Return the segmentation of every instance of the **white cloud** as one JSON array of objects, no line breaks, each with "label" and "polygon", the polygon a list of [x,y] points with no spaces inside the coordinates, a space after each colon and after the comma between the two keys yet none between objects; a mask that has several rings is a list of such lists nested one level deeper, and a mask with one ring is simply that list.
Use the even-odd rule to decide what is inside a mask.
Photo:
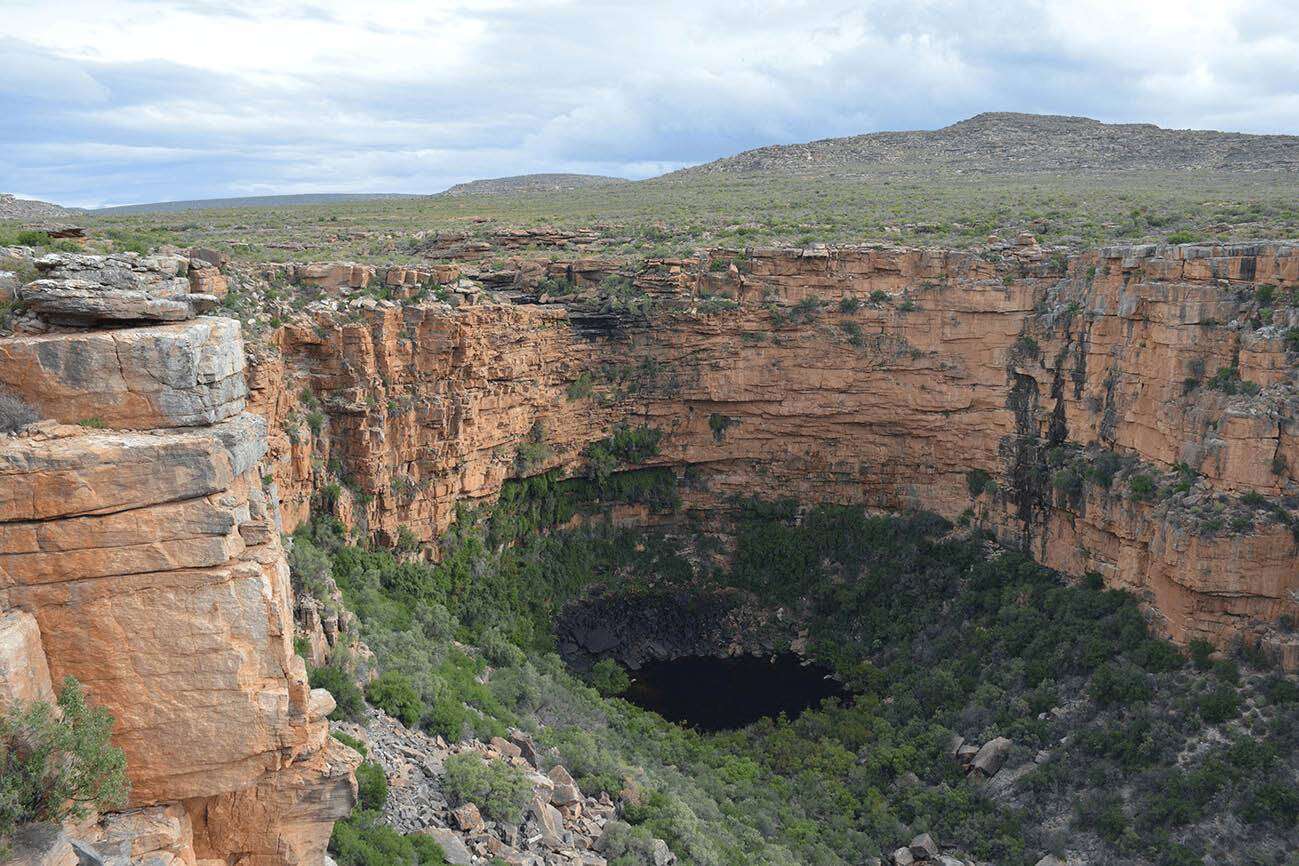
[{"label": "white cloud", "polygon": [[433,191],[465,178],[538,171],[593,171],[637,178],[755,146],[885,129],[932,128],[984,110],[1044,111],[1174,126],[1289,133],[1299,128],[1299,27],[1288,0],[1073,0],[662,0],[658,2],[550,0],[370,0],[366,2],[263,0],[7,0],[0,26],[0,134],[0,188],[23,188],[53,200],[118,202],[284,191]]}]

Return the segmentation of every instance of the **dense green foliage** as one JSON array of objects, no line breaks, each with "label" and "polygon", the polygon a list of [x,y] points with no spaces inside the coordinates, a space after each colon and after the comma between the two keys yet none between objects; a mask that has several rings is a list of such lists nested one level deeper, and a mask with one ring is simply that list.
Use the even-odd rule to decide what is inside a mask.
[{"label": "dense green foliage", "polygon": [[522,819],[522,810],[533,794],[531,784],[522,772],[500,761],[488,761],[475,752],[464,752],[448,757],[445,767],[444,787],[456,803],[474,803],[486,817],[507,823],[519,823]]},{"label": "dense green foliage", "polygon": [[[1288,831],[1287,805],[1298,795],[1299,691],[1290,679],[1207,658],[1203,671],[1166,642],[1151,637],[1133,598],[1088,579],[1075,586],[1016,552],[989,549],[983,537],[951,535],[951,525],[932,515],[872,518],[856,508],[818,507],[805,512],[791,502],[742,504],[731,528],[736,545],[729,569],[704,568],[688,551],[703,542],[609,527],[596,519],[579,529],[557,529],[592,501],[591,488],[540,476],[510,487],[492,512],[463,513],[436,566],[402,562],[387,552],[350,547],[328,523],[317,523],[296,538],[330,553],[331,569],[385,670],[403,673],[422,702],[420,725],[439,732],[491,734],[518,724],[555,749],[585,792],[639,788],[639,805],[623,810],[629,863],[652,837],[664,838],[687,863],[855,863],[930,830],[947,846],[996,863],[1030,863],[1061,844],[1060,825],[1113,855],[1155,863],[1192,863],[1214,851],[1208,817],[1263,840]],[[812,656],[833,667],[857,695],[850,706],[833,701],[793,719],[768,719],[737,732],[704,735],[677,726],[578,682],[549,650],[548,625],[559,605],[593,583],[626,587],[736,587],[770,603],[805,609]],[[976,744],[1001,735],[1015,742],[1007,766],[1027,765],[1016,797],[997,801],[964,775],[948,751],[954,732]],[[481,649],[467,654],[451,644],[452,637]],[[612,670],[592,681],[609,693]],[[486,685],[476,681],[490,659],[494,669]]]},{"label": "dense green foliage", "polygon": [[121,750],[108,744],[113,720],[107,711],[89,705],[79,681],[69,677],[63,681],[56,708],[45,702],[13,702],[0,712],[0,855],[5,854],[7,839],[18,826],[30,822],[60,822],[67,818],[80,819],[95,810],[123,807],[126,802],[128,786],[125,773],[125,759]]}]

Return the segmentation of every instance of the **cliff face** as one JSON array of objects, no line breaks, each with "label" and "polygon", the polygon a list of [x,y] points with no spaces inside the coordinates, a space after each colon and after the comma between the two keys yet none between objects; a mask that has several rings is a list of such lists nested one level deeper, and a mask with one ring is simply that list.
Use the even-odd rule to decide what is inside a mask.
[{"label": "cliff face", "polygon": [[0,607],[9,637],[0,644],[10,663],[0,662],[0,698],[50,695],[50,683],[74,675],[116,720],[112,741],[126,753],[132,808],[77,831],[105,856],[160,857],[160,863],[209,859],[232,864],[320,863],[334,819],[348,814],[356,794],[351,772],[359,757],[328,737],[329,693],[308,689],[303,661],[294,653],[289,578],[272,497],[264,489],[267,422],[245,409],[244,354],[238,322],[194,316],[206,299],[189,293],[183,258],[51,257],[39,262],[45,278],[22,290],[41,319],[26,322],[29,334],[0,341],[0,383],[44,420],[0,441]]},{"label": "cliff face", "polygon": [[[1176,639],[1260,637],[1292,666],[1299,661],[1284,619],[1299,614],[1295,537],[1295,367],[1286,345],[1290,292],[1299,286],[1299,246],[1280,244],[1106,249],[1070,258],[1024,240],[976,254],[914,249],[771,250],[725,259],[646,262],[616,298],[594,288],[615,264],[517,262],[515,272],[489,276],[523,304],[399,305],[365,298],[279,330],[251,364],[251,408],[272,420],[271,463],[289,526],[304,517],[313,494],[390,543],[403,527],[429,541],[452,521],[456,504],[491,498],[506,478],[553,468],[580,472],[583,448],[621,422],[652,425],[665,433],[656,463],[680,470],[687,507],[713,509],[737,495],[857,502],[880,508],[925,508],[976,521],[1066,573],[1099,572],[1108,584],[1133,589]],[[572,281],[565,294],[551,298],[533,288],[546,273]]]}]

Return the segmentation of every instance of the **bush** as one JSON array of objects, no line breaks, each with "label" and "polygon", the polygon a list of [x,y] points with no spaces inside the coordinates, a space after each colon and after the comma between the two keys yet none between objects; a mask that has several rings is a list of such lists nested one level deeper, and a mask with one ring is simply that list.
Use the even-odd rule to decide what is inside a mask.
[{"label": "bush", "polygon": [[1092,697],[1100,706],[1127,706],[1148,700],[1153,692],[1148,676],[1141,670],[1129,665],[1107,663],[1100,666],[1093,675],[1090,687]]},{"label": "bush", "polygon": [[360,722],[364,715],[364,702],[361,691],[348,673],[341,668],[331,665],[327,665],[309,670],[308,680],[311,688],[325,688],[334,698],[337,706],[329,715],[330,720]]},{"label": "bush", "polygon": [[383,768],[377,764],[366,760],[358,766],[355,772],[358,788],[358,808],[366,810],[378,811],[382,809],[388,798],[388,785]]},{"label": "bush", "polygon": [[1197,708],[1202,719],[1206,722],[1212,724],[1222,723],[1236,716],[1239,711],[1240,700],[1235,688],[1225,684],[1220,684],[1208,693],[1200,697],[1197,702]]},{"label": "bush", "polygon": [[1299,790],[1294,785],[1279,781],[1269,781],[1259,785],[1251,791],[1241,814],[1250,823],[1270,822],[1285,827],[1294,826],[1299,819]]},{"label": "bush", "polygon": [[444,788],[457,803],[473,802],[487,817],[508,824],[519,824],[522,820],[523,808],[532,795],[531,782],[518,770],[498,761],[488,761],[475,752],[463,752],[449,757],[445,763]]},{"label": "bush", "polygon": [[1134,499],[1141,500],[1148,500],[1154,497],[1155,489],[1155,484],[1153,480],[1149,475],[1139,473],[1131,476],[1128,481],[1130,491]]},{"label": "bush", "polygon": [[599,661],[594,665],[591,671],[591,684],[603,695],[607,697],[621,694],[630,686],[630,678],[624,670],[615,660],[607,658]]},{"label": "bush", "polygon": [[331,730],[330,733],[332,737],[357,752],[364,757],[368,752],[366,745],[360,740],[338,730]]},{"label": "bush", "polygon": [[55,708],[44,702],[12,702],[0,717],[0,854],[4,853],[7,840],[17,826],[30,822],[59,823],[67,819],[80,820],[92,811],[124,807],[128,789],[123,752],[108,744],[113,721],[108,711],[88,705],[82,688],[76,678],[65,678]]},{"label": "bush", "polygon": [[38,420],[39,416],[31,406],[15,395],[0,391],[0,433],[6,433],[16,431]]},{"label": "bush", "polygon": [[1196,669],[1202,671],[1208,670],[1212,664],[1210,657],[1214,651],[1214,645],[1204,638],[1195,638],[1188,642],[1188,649]]},{"label": "bush", "polygon": [[989,489],[992,481],[990,474],[986,471],[981,469],[974,469],[966,472],[966,480],[968,489],[971,497],[978,498],[984,491]]},{"label": "bush", "polygon": [[366,686],[365,695],[367,701],[403,723],[408,727],[413,727],[418,724],[424,713],[424,704],[409,678],[398,671],[386,671]]},{"label": "bush", "polygon": [[335,822],[329,845],[329,852],[339,866],[445,866],[446,862],[441,849],[431,837],[420,834],[404,836],[379,821],[377,813],[358,811],[346,820]]}]

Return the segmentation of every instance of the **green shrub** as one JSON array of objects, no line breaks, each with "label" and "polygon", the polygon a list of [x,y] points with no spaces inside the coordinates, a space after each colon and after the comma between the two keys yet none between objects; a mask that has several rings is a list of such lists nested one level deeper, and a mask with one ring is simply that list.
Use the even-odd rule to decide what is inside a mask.
[{"label": "green shrub", "polygon": [[1242,817],[1250,823],[1270,822],[1285,827],[1293,827],[1299,820],[1299,789],[1293,784],[1278,780],[1261,783],[1251,791],[1241,812]]},{"label": "green shrub", "polygon": [[591,683],[601,694],[607,697],[621,694],[630,686],[630,679],[624,669],[614,659],[606,658],[599,661],[593,666],[590,677]]},{"label": "green shrub", "polygon": [[402,835],[380,821],[377,813],[358,810],[350,818],[335,823],[328,850],[339,866],[445,866],[446,862],[442,850],[432,838],[423,834]]},{"label": "green shrub", "polygon": [[1128,706],[1149,700],[1153,693],[1151,682],[1145,672],[1133,666],[1113,663],[1107,663],[1100,666],[1093,675],[1090,686],[1091,697],[1101,706]]},{"label": "green shrub", "polygon": [[593,381],[589,373],[583,372],[572,382],[568,386],[566,392],[569,400],[576,400],[588,397],[593,393]]},{"label": "green shrub", "polygon": [[1188,642],[1188,649],[1195,667],[1202,671],[1208,670],[1212,664],[1210,657],[1215,649],[1212,643],[1202,638],[1194,638]]},{"label": "green shrub", "polygon": [[331,720],[358,722],[364,718],[364,702],[361,691],[354,681],[351,675],[338,666],[326,665],[321,667],[311,669],[308,675],[309,685],[313,688],[322,688],[328,690],[335,700],[336,708],[328,715]]},{"label": "green shrub", "polygon": [[966,473],[967,488],[972,498],[977,498],[984,492],[990,488],[992,482],[991,475],[986,471],[982,469],[972,469]]},{"label": "green shrub", "polygon": [[1200,239],[1198,235],[1188,230],[1178,230],[1168,235],[1166,239],[1168,244],[1178,244],[1195,243]]},{"label": "green shrub", "polygon": [[386,671],[366,686],[365,697],[369,703],[379,708],[408,727],[413,727],[418,724],[424,713],[424,706],[419,694],[407,676],[399,671]]},{"label": "green shrub", "polygon": [[1202,719],[1207,723],[1216,724],[1224,722],[1236,717],[1239,712],[1240,699],[1235,688],[1226,684],[1220,684],[1197,700],[1197,709]]},{"label": "green shrub", "polygon": [[457,803],[472,802],[489,818],[509,824],[521,823],[523,808],[532,796],[531,783],[520,771],[499,761],[488,761],[476,752],[462,752],[449,757],[445,764],[444,788]]},{"label": "green shrub", "polygon": [[341,731],[331,729],[330,733],[333,738],[356,751],[364,757],[368,752],[366,745],[360,740],[349,735]]},{"label": "green shrub", "polygon": [[386,776],[382,767],[375,763],[368,761],[363,761],[357,768],[355,772],[358,788],[358,796],[357,805],[359,809],[378,811],[382,809],[386,802],[388,795],[388,786]]},{"label": "green shrub", "polygon": [[1129,489],[1133,498],[1137,500],[1147,501],[1153,498],[1155,493],[1156,487],[1154,480],[1148,475],[1140,472],[1129,477],[1128,481]]},{"label": "green shrub", "polygon": [[113,720],[106,710],[90,706],[78,680],[66,677],[54,707],[44,702],[12,702],[0,716],[0,854],[4,853],[10,836],[17,827],[28,822],[59,823],[67,819],[80,820],[93,811],[124,807],[128,789],[123,751],[108,744]]},{"label": "green shrub", "polygon": [[856,312],[861,306],[861,302],[856,298],[852,296],[844,296],[839,303],[839,312],[845,314],[851,314]]}]

